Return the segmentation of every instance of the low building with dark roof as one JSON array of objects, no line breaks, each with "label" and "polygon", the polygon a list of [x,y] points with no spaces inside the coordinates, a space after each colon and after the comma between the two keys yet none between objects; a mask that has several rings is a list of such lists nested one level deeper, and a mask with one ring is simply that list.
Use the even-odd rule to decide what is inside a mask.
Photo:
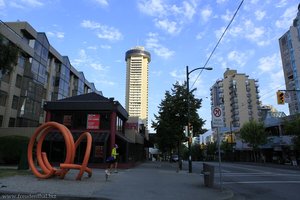
[{"label": "low building with dark roof", "polygon": [[[71,97],[55,101],[47,101],[44,105],[44,109],[46,112],[46,121],[54,121],[65,125],[71,132],[75,141],[81,133],[87,131],[91,133],[93,139],[93,143],[91,152],[90,163],[104,163],[112,147],[115,143],[118,144],[119,158],[119,163],[134,162],[140,160],[140,152],[143,151],[143,144],[138,144],[126,136],[125,131],[126,122],[128,119],[128,113],[118,101],[116,101],[112,98],[107,98],[94,92],[86,94]],[[60,133],[53,133],[47,135],[45,147],[51,152],[48,156],[50,157],[49,160],[60,162],[64,159],[64,140]],[[78,162],[83,155],[85,147],[84,142],[77,152]]]}]

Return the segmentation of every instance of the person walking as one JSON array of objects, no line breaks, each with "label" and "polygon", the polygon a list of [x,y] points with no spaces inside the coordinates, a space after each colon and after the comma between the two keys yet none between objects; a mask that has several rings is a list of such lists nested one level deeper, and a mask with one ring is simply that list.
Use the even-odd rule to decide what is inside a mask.
[{"label": "person walking", "polygon": [[117,163],[118,165],[117,158],[118,155],[117,150],[118,146],[119,145],[115,144],[111,152],[111,156],[109,158],[108,156],[107,162],[109,163],[108,167],[105,171],[106,174],[108,175],[112,174],[111,173],[114,166],[115,173],[119,172],[117,170]]},{"label": "person walking", "polygon": [[117,152],[118,146],[119,145],[115,144],[113,149],[112,150],[112,156],[113,156],[115,161],[114,164],[114,172],[117,173],[118,173],[118,168],[117,170],[118,164],[119,153]]}]

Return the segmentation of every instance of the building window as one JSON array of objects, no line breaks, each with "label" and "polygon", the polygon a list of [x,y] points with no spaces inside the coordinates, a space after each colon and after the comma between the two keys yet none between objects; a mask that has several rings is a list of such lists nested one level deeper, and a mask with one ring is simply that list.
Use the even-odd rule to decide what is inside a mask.
[{"label": "building window", "polygon": [[5,106],[6,105],[6,101],[8,94],[5,92],[0,90],[0,106]]},{"label": "building window", "polygon": [[12,108],[17,110],[18,108],[19,97],[14,95],[13,98],[12,104]]},{"label": "building window", "polygon": [[25,68],[25,57],[21,55],[20,55],[18,59],[18,66],[23,69]]},{"label": "building window", "polygon": [[10,118],[9,121],[8,127],[15,127],[15,118]]},{"label": "building window", "polygon": [[15,85],[17,88],[21,88],[22,80],[22,76],[18,74],[17,75],[16,80],[16,84]]},{"label": "building window", "polygon": [[7,73],[3,75],[1,80],[4,82],[9,83],[10,79],[10,73]]}]

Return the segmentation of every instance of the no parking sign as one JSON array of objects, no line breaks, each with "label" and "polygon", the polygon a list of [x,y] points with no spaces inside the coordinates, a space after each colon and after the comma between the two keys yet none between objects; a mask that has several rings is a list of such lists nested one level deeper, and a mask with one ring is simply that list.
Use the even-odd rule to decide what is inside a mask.
[{"label": "no parking sign", "polygon": [[221,107],[217,106],[215,106],[214,108],[213,106],[212,113],[212,126],[215,127],[224,127],[223,117],[223,113]]}]

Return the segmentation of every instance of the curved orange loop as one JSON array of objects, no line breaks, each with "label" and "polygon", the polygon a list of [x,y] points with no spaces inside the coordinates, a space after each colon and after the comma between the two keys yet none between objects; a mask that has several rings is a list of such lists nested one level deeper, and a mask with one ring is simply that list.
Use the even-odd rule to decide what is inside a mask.
[{"label": "curved orange loop", "polygon": [[[48,169],[43,161],[42,156],[41,150],[43,141],[45,137],[49,132],[51,130],[54,128],[58,129],[62,133],[64,137],[68,142],[66,142],[67,148],[66,158],[65,163],[71,163],[71,159],[75,156],[71,155],[74,154],[74,149],[71,149],[70,139],[69,141],[70,136],[67,134],[72,134],[69,132],[67,132],[63,125],[60,124],[55,122],[48,122],[38,127],[38,128],[35,132],[30,141],[28,147],[28,153],[27,151],[28,160],[30,167],[35,175],[40,178],[47,178],[51,176],[55,173],[55,171],[52,167]],[[32,151],[34,143],[34,142],[38,136],[42,131],[42,134],[38,140],[37,149],[36,148],[37,154],[37,158],[40,168],[41,166],[42,171],[46,173],[47,174],[41,174],[36,168],[33,163],[32,155]]]},{"label": "curved orange loop", "polygon": [[[27,155],[28,161],[30,168],[36,177],[37,176],[39,178],[47,178],[53,175],[54,173],[54,171],[46,171],[46,174],[43,174],[38,171],[34,164],[32,153],[33,151],[33,147],[35,143],[36,139],[40,132],[42,132],[44,128],[48,127],[48,124],[44,124],[42,125],[36,129],[34,133],[29,142],[27,150]],[[41,158],[38,158],[39,156],[38,152],[37,154],[37,158],[38,160]]]},{"label": "curved orange loop", "polygon": [[[74,169],[79,169],[79,171],[82,167],[81,165],[75,164],[65,164],[61,163],[60,166],[61,168]],[[93,176],[92,175],[92,169],[91,169],[88,167],[86,167],[84,171],[87,172],[89,177]]]},{"label": "curved orange loop", "polygon": [[[29,165],[34,175],[40,178],[48,178],[54,174],[64,178],[69,169],[80,169],[76,179],[80,181],[85,170],[91,177],[92,170],[89,168],[87,166],[90,155],[92,142],[92,138],[90,133],[86,132],[82,133],[78,139],[75,144],[72,135],[68,128],[63,125],[56,122],[47,122],[37,128],[30,140],[28,145],[27,152],[27,156]],[[61,166],[59,170],[51,166],[50,162],[48,161],[47,154],[41,150],[43,142],[47,134],[54,129],[58,129],[63,136],[65,141],[66,149],[66,157],[64,163],[59,164]],[[84,159],[82,165],[77,165],[73,164],[74,162],[76,150],[79,144],[85,136],[87,139],[87,145],[85,154]],[[37,138],[38,143],[37,144],[36,155],[38,163],[42,170],[45,174],[40,173],[35,166],[33,160],[32,154],[34,145]],[[42,133],[40,137],[38,138],[40,133]]]},{"label": "curved orange loop", "polygon": [[81,178],[84,172],[87,167],[88,161],[90,156],[92,141],[92,137],[90,133],[89,132],[85,132],[80,135],[80,136],[77,140],[75,144],[75,152],[77,148],[80,143],[83,139],[85,136],[87,139],[87,144],[85,153],[83,162],[82,162],[81,166],[80,171],[77,176],[76,180],[81,180]]},{"label": "curved orange loop", "polygon": [[[51,171],[52,171],[52,166],[50,164],[49,162],[47,163],[44,162],[44,157],[42,151],[42,144],[44,140],[44,139],[50,130],[52,130],[52,127],[50,126],[46,126],[42,131],[42,135],[39,137],[36,149],[36,156],[38,163],[41,168],[43,172],[48,173]],[[47,165],[48,163],[49,163],[49,165]],[[55,172],[56,171],[52,172],[55,173]]]}]

